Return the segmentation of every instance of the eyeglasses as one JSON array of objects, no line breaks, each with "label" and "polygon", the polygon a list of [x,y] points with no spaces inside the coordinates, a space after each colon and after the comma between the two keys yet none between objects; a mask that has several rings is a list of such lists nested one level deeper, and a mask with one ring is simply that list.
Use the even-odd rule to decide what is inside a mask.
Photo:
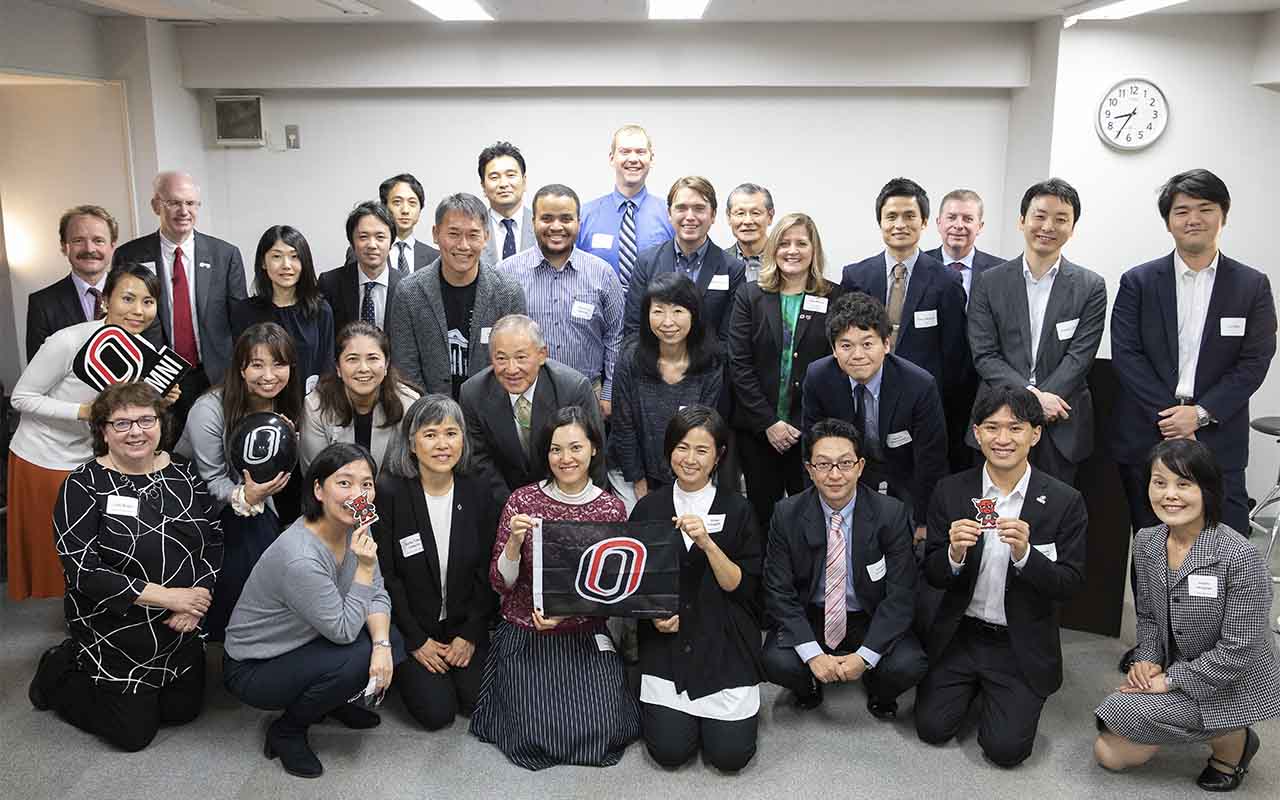
[{"label": "eyeglasses", "polygon": [[741,221],[747,219],[748,217],[754,221],[758,221],[764,219],[767,215],[766,211],[758,209],[747,210],[741,209],[736,209],[729,214],[732,219]]},{"label": "eyeglasses", "polygon": [[203,203],[198,200],[189,200],[185,201],[179,200],[161,200],[164,207],[172,211],[176,211],[184,207],[189,210],[193,211],[199,209]]},{"label": "eyeglasses", "polygon": [[145,415],[135,419],[122,419],[108,420],[106,424],[110,426],[116,433],[127,433],[136,424],[139,429],[144,430],[149,430],[155,427],[159,417],[153,415]]},{"label": "eyeglasses", "polygon": [[808,466],[820,475],[824,475],[830,472],[834,468],[838,468],[842,473],[847,474],[852,473],[857,466],[862,462],[862,459],[847,459],[836,462],[828,462],[824,461],[816,462],[809,462]]}]

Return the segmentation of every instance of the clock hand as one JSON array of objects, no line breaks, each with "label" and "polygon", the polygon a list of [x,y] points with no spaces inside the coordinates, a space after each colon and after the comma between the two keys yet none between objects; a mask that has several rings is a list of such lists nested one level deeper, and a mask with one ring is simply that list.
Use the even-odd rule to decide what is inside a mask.
[{"label": "clock hand", "polygon": [[1136,113],[1136,110],[1124,115],[1125,121],[1117,132],[1115,138],[1117,141],[1124,128]]}]

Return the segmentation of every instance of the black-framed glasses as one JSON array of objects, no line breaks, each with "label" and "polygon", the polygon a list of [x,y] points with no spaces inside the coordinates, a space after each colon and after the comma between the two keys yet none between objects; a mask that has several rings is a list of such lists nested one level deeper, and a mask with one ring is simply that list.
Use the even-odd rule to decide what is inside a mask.
[{"label": "black-framed glasses", "polygon": [[134,419],[128,418],[109,420],[105,423],[118,433],[127,433],[136,424],[139,429],[144,430],[151,430],[157,423],[159,418],[155,415],[145,415]]},{"label": "black-framed glasses", "polygon": [[817,462],[808,462],[808,466],[820,475],[824,475],[828,473],[834,468],[838,468],[842,473],[847,474],[852,473],[857,466],[862,462],[861,458],[857,459],[847,459],[836,462],[819,461]]}]

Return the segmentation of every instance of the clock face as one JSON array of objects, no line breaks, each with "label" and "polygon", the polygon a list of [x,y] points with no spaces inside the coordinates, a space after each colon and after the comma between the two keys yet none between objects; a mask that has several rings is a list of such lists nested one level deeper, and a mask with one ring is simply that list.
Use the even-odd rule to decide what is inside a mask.
[{"label": "clock face", "polygon": [[1095,126],[1098,136],[1111,147],[1124,151],[1140,150],[1154,143],[1164,132],[1169,120],[1169,110],[1166,98],[1158,87],[1149,81],[1135,78],[1122,81],[1113,86],[1102,99],[1098,106]]}]

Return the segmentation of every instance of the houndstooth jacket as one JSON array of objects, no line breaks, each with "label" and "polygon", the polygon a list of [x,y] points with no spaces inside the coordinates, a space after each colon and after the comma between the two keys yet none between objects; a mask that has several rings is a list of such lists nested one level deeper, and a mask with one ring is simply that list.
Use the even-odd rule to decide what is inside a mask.
[{"label": "houndstooth jacket", "polygon": [[[1136,599],[1138,643],[1136,658],[1164,665],[1170,688],[1183,691],[1198,703],[1206,729],[1236,728],[1280,716],[1280,656],[1268,624],[1273,595],[1270,576],[1259,551],[1229,526],[1221,525],[1203,530],[1173,577],[1169,575],[1166,548],[1168,528],[1162,525],[1140,530],[1135,542],[1138,595]],[[1171,664],[1167,649],[1170,621],[1178,659]]]}]

